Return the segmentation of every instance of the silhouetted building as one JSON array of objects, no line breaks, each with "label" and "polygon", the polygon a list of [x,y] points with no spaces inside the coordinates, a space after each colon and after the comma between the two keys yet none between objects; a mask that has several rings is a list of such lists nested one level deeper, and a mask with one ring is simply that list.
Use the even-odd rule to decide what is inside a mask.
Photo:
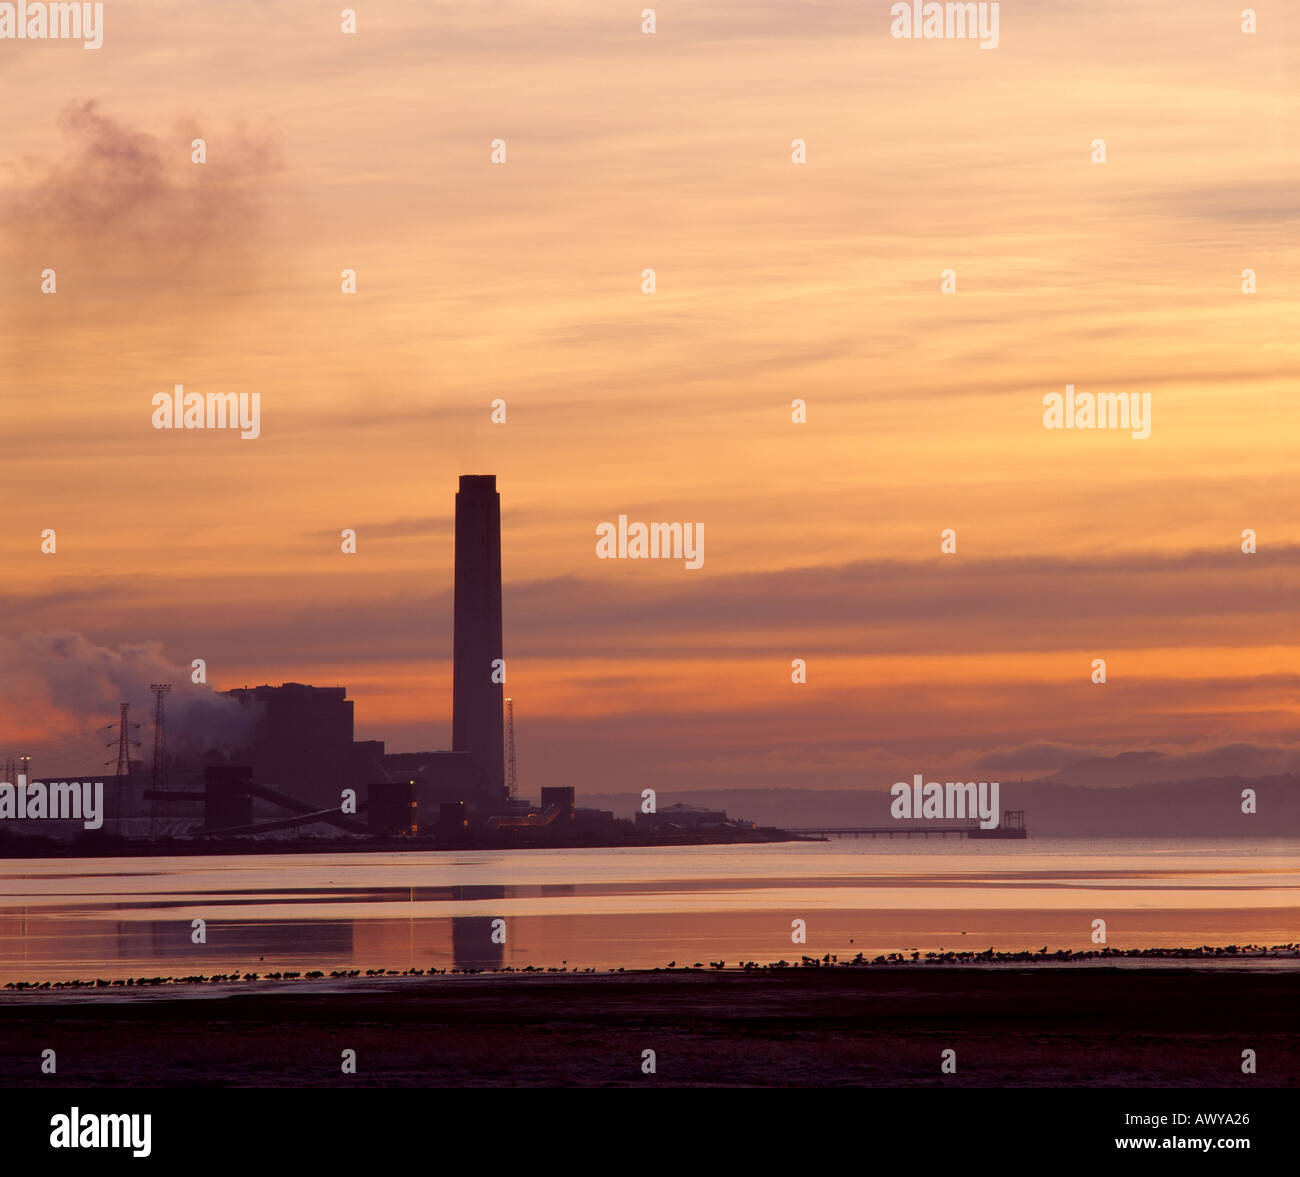
[{"label": "silhouetted building", "polygon": [[385,754],[385,742],[381,740],[354,741],[352,751],[353,779],[368,782],[373,780],[400,779],[402,773],[392,774],[387,772],[384,764]]},{"label": "silhouetted building", "polygon": [[415,781],[389,781],[372,783],[368,786],[367,821],[372,832],[391,835],[412,835],[418,832],[418,810]]},{"label": "silhouetted building", "polygon": [[439,805],[438,829],[441,834],[452,834],[465,831],[468,826],[468,816],[465,802],[444,802]]},{"label": "silhouetted building", "polygon": [[574,836],[597,838],[608,840],[620,839],[631,828],[631,824],[618,819],[613,812],[591,808],[574,808],[569,830]]},{"label": "silhouetted building", "polygon": [[559,813],[552,823],[563,827],[572,822],[575,803],[575,788],[566,786],[557,786],[553,787],[543,787],[540,792],[541,810],[546,813],[552,806],[558,807]]},{"label": "silhouetted building", "polygon": [[427,812],[435,812],[442,803],[474,803],[482,794],[476,783],[472,758],[470,752],[440,751],[423,752],[385,754],[381,761],[385,776],[391,779],[415,781],[419,806]]},{"label": "silhouetted building", "polygon": [[347,699],[345,687],[318,687],[296,683],[286,683],[277,687],[267,685],[230,690],[224,693],[250,707],[258,705],[249,754],[255,782],[277,788],[301,800],[317,804],[323,809],[339,807],[343,788],[358,786],[353,736],[353,702]]},{"label": "silhouetted building", "polygon": [[500,503],[494,475],[461,475],[456,496],[452,750],[471,753],[477,799],[488,812],[502,804],[506,798],[504,761],[502,593]]},{"label": "silhouetted building", "polygon": [[648,827],[652,829],[670,826],[686,829],[695,829],[718,825],[729,824],[725,811],[714,811],[699,807],[682,804],[674,804],[650,814],[638,812],[635,819],[638,827]]},{"label": "silhouetted building", "polygon": [[249,788],[253,770],[247,766],[209,766],[204,767],[204,825],[209,831],[246,826],[252,823],[253,796]]}]

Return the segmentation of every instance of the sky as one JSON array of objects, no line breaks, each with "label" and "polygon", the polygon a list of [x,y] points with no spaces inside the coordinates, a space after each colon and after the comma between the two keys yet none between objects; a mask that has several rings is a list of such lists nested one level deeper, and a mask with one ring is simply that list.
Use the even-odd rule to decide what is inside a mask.
[{"label": "sky", "polygon": [[[0,507],[0,751],[73,770],[126,700],[143,723],[157,675],[177,680],[182,711],[210,689],[290,681],[348,686],[359,736],[405,751],[450,745],[452,513],[459,474],[496,474],[502,505],[507,692],[515,701],[521,788],[883,787],[918,772],[941,779],[1048,774],[1080,759],[1143,751],[1198,765],[1225,747],[1244,773],[1300,769],[1300,465],[1297,461],[1297,15],[1286,2],[1257,3],[1257,32],[1243,34],[1239,6],[1210,0],[1000,4],[999,41],[892,38],[889,3],[781,0],[659,4],[647,35],[640,4],[586,1],[358,4],[356,33],[341,32],[341,5],[318,3],[107,3],[101,49],[58,41],[0,41],[0,237],[0,431],[7,441]],[[704,524],[704,563],[596,559],[596,526],[619,518]],[[153,396],[173,388],[260,394],[261,434],[152,428]],[[1151,432],[1045,429],[1042,398],[1065,389],[1150,396]],[[206,661],[208,690],[187,685],[194,658]]]}]

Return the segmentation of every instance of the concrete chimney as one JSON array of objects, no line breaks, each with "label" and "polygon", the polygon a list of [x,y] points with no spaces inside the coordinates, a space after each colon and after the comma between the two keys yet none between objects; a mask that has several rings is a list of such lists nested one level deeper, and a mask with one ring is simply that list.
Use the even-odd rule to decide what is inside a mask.
[{"label": "concrete chimney", "polygon": [[456,495],[452,750],[471,752],[478,798],[491,809],[505,800],[503,687],[502,584],[500,528],[500,500],[494,475],[462,475]]}]

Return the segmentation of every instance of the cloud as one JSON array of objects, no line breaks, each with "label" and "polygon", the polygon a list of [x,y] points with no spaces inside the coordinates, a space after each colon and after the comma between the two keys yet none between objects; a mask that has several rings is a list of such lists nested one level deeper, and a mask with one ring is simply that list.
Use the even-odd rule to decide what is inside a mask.
[{"label": "cloud", "polygon": [[[595,568],[593,574],[507,582],[503,588],[507,654],[519,658],[643,657],[686,662],[738,655],[788,658],[795,636],[802,656],[960,655],[1135,650],[1196,646],[1287,644],[1297,641],[1294,584],[1300,577],[1300,547],[1280,547],[1248,557],[1215,552],[1070,557],[963,558],[959,573],[922,561],[873,560],[776,571],[717,574],[648,567],[652,562]],[[192,601],[220,599],[228,579],[153,577],[134,605],[130,588],[142,588],[140,578],[103,577],[95,583],[102,624],[137,633],[144,628],[170,642],[184,636],[195,648],[222,649],[228,659],[298,661],[308,651],[339,664],[355,660],[417,664],[439,650],[449,654],[452,620],[451,517],[415,516],[357,525],[362,538],[431,536],[427,559],[416,568],[361,570],[345,579],[322,579],[317,564],[299,574],[269,573],[242,585],[242,601],[262,622],[250,631],[244,613],[218,609],[196,622]],[[4,599],[12,627],[52,629],[81,604],[80,592],[50,609],[46,585],[24,593],[11,586]],[[337,540],[338,531],[321,531],[319,537]]]}]

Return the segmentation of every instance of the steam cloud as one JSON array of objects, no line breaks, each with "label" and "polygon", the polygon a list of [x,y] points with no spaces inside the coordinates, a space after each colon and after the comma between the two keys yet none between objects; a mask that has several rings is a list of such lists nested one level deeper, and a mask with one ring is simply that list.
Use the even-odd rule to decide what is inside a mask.
[{"label": "steam cloud", "polygon": [[167,682],[174,687],[164,703],[168,754],[199,755],[213,748],[225,750],[247,743],[255,713],[237,701],[218,694],[211,686],[191,682],[191,668],[168,659],[160,642],[126,644],[113,648],[97,645],[75,632],[29,634],[13,639],[0,639],[0,699],[24,699],[56,712],[47,726],[57,733],[85,733],[117,721],[119,702],[131,703],[130,721],[138,724],[142,745],[151,747],[153,703],[150,683]]},{"label": "steam cloud", "polygon": [[182,123],[164,139],[116,120],[91,99],[67,105],[58,115],[65,146],[62,156],[43,160],[25,160],[11,169],[15,180],[6,193],[7,214],[26,226],[28,239],[45,247],[57,241],[61,258],[75,252],[117,269],[136,264],[155,276],[191,277],[198,262],[227,265],[232,249],[256,256],[255,244],[262,228],[260,199],[267,178],[282,166],[276,141],[239,132],[215,134],[212,163],[192,164],[190,142],[206,135],[195,122]]}]

